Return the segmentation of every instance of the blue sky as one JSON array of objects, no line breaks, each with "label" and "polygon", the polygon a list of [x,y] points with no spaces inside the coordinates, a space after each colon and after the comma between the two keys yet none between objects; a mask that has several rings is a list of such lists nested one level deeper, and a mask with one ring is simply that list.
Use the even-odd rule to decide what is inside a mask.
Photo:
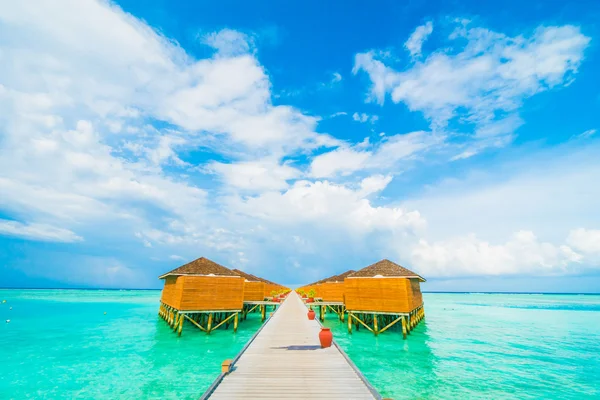
[{"label": "blue sky", "polygon": [[362,2],[209,2],[64,0],[64,6],[43,0],[0,7],[0,287],[160,287],[159,274],[201,256],[292,286],[367,265],[382,258],[392,259],[428,278],[425,290],[600,292],[600,140],[600,59],[598,48],[600,5],[596,2],[382,2],[367,6]]}]

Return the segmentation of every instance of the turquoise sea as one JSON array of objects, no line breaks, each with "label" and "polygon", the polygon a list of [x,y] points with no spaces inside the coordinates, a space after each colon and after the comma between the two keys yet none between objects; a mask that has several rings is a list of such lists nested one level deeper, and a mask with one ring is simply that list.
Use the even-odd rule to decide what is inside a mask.
[{"label": "turquoise sea", "polygon": [[[424,294],[426,319],[403,341],[400,332],[387,332],[377,337],[364,330],[348,335],[346,325],[338,322],[330,313],[325,323],[334,331],[334,337],[382,395],[398,399],[600,399],[600,295],[440,294]],[[197,399],[219,373],[221,361],[236,355],[261,324],[257,314],[242,323],[237,334],[222,329],[208,336],[187,323],[179,339],[156,314],[160,291],[44,290],[0,290],[0,317],[0,399],[53,399],[70,398],[93,399]]]}]

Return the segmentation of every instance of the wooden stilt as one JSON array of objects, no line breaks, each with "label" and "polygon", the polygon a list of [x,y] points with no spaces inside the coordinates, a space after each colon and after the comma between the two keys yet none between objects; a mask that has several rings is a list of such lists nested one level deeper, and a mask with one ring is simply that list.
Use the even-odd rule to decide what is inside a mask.
[{"label": "wooden stilt", "polygon": [[261,305],[261,321],[264,322],[266,318],[266,307],[265,305]]},{"label": "wooden stilt", "polygon": [[209,313],[208,318],[207,328],[206,329],[209,335],[212,329],[213,315],[213,313]]},{"label": "wooden stilt", "polygon": [[373,327],[374,325],[373,333],[376,335],[378,335],[378,318],[376,314],[373,314]]},{"label": "wooden stilt", "polygon": [[182,331],[183,327],[184,319],[185,314],[180,314],[179,323],[178,332],[178,336],[181,336]]},{"label": "wooden stilt", "polygon": [[177,330],[179,323],[180,313],[177,311],[176,310],[174,321],[172,327],[174,331]]},{"label": "wooden stilt", "polygon": [[191,318],[186,315],[185,314],[185,318],[200,329],[205,332],[206,332],[206,329],[199,324],[198,322]]},{"label": "wooden stilt", "polygon": [[[237,316],[237,311],[229,316],[219,321],[218,324],[213,327],[212,330],[214,330],[218,328],[224,324],[228,321],[235,316]],[[224,315],[220,315],[221,319],[223,316]],[[210,321],[210,319],[208,320]],[[210,324],[210,322],[208,323]]]},{"label": "wooden stilt", "polygon": [[[353,314],[352,316],[355,320],[366,328],[370,331],[374,333],[373,329],[370,327],[358,317],[357,316]],[[357,331],[358,329],[358,324],[357,326]]]},{"label": "wooden stilt", "polygon": [[406,323],[405,318],[403,315],[401,318],[402,328],[403,337],[405,340],[407,335],[406,328]]},{"label": "wooden stilt", "polygon": [[234,322],[234,334],[237,330],[238,326],[238,313],[235,313]]},{"label": "wooden stilt", "polygon": [[348,333],[352,334],[352,315],[349,311],[348,314]]},{"label": "wooden stilt", "polygon": [[389,323],[384,328],[379,331],[379,333],[381,333],[385,331],[394,325],[399,321],[400,321],[402,317],[401,316],[397,318]]}]

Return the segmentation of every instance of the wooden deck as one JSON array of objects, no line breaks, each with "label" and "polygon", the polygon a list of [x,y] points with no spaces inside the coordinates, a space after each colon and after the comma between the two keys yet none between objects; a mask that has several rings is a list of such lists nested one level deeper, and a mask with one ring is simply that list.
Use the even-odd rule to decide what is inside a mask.
[{"label": "wooden deck", "polygon": [[318,321],[309,321],[307,317],[307,308],[293,291],[234,361],[232,371],[228,374],[220,376],[204,395],[202,399],[382,399],[337,345],[324,349],[320,348],[318,336],[320,325]]}]

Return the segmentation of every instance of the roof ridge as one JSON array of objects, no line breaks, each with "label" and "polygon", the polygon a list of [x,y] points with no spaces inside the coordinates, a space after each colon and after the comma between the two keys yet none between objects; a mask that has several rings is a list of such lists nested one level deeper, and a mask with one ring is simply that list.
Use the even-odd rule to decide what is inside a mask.
[{"label": "roof ridge", "polygon": [[228,276],[238,277],[241,276],[230,269],[207,258],[203,257],[200,257],[192,261],[170,271],[160,276],[159,279],[162,279],[170,275],[205,275]]},{"label": "roof ridge", "polygon": [[387,259],[383,259],[346,276],[349,277],[374,277],[378,275],[389,277],[396,277],[417,278],[423,281],[427,281],[422,276],[402,266]]}]

